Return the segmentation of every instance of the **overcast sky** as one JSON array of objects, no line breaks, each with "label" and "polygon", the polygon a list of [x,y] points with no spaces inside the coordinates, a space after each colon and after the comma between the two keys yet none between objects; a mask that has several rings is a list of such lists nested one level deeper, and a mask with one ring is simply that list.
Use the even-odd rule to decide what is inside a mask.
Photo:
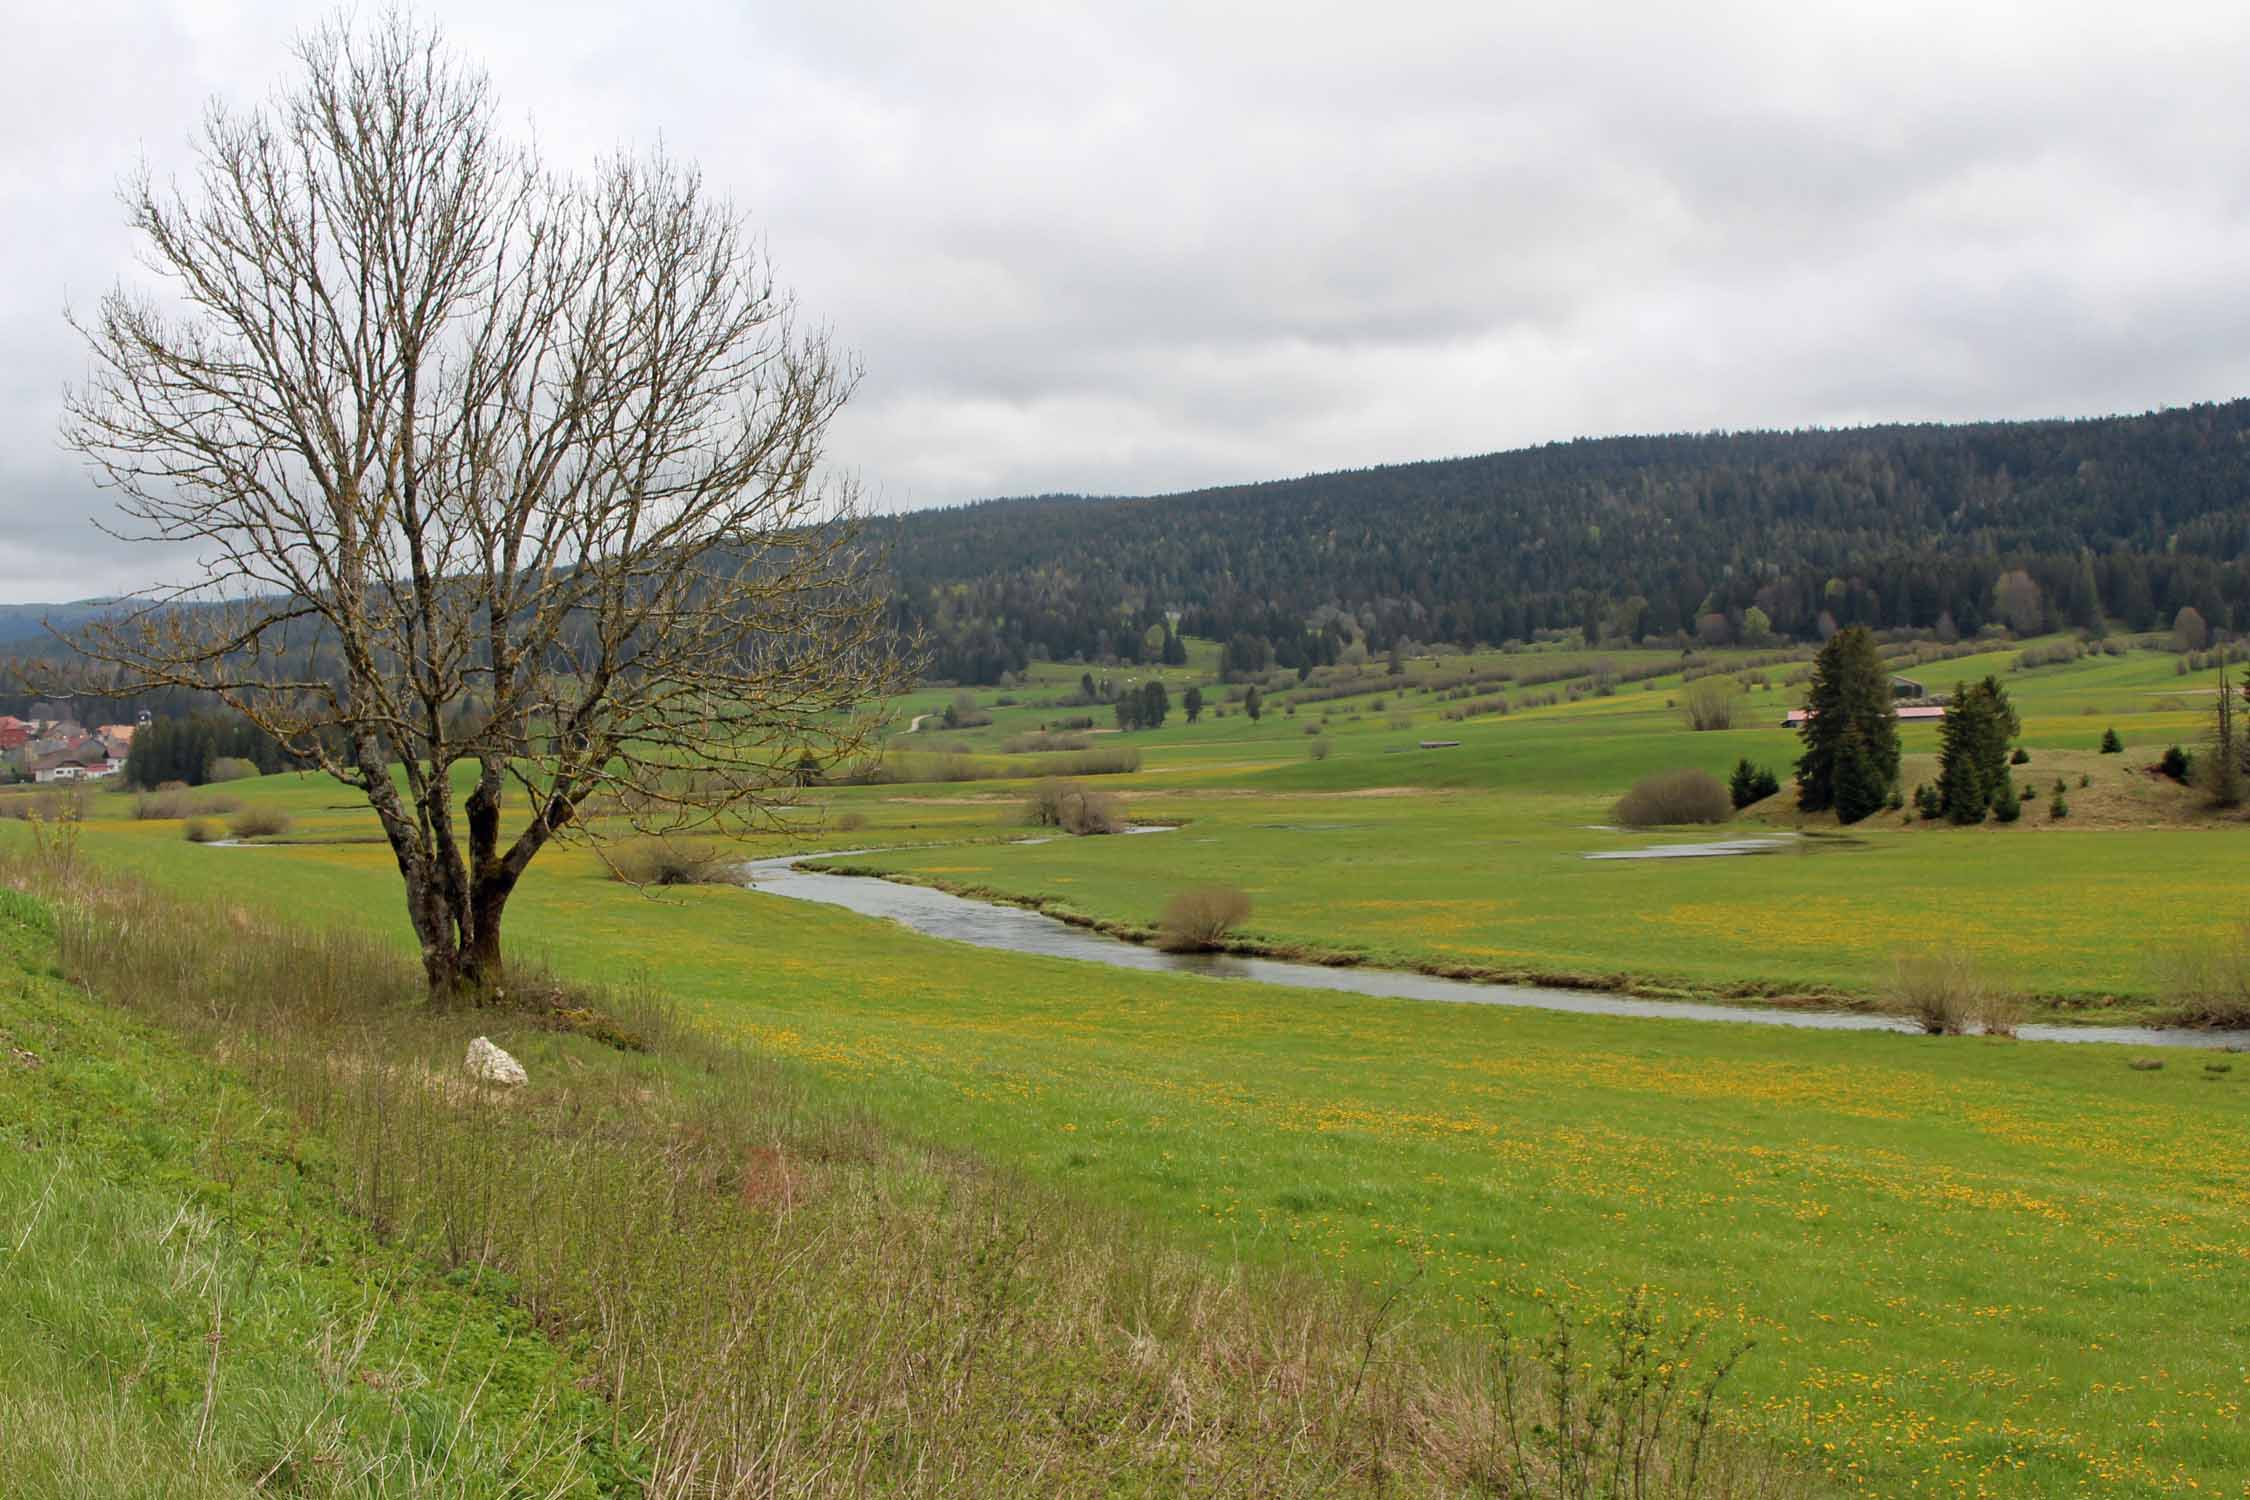
[{"label": "overcast sky", "polygon": [[[1149,492],[1622,432],[2114,412],[2250,394],[2250,5],[2214,4],[1514,3],[705,4],[468,0],[421,7],[492,71],[505,107],[562,163],[659,138],[740,200],[805,309],[863,357],[868,373],[830,448],[891,509],[1039,491]],[[61,312],[136,272],[113,185],[138,156],[179,169],[204,100],[253,101],[286,74],[288,39],[327,8],[249,0],[70,0],[15,26],[0,77],[5,238],[0,240],[0,600],[62,599],[143,584],[163,560],[94,530],[108,504],[54,437],[61,389],[84,365]]]}]

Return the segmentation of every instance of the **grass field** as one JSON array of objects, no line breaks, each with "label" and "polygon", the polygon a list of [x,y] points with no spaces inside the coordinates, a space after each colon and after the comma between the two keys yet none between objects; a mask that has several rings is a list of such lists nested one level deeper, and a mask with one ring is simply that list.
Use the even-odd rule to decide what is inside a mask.
[{"label": "grass field", "polygon": [[[1467,1328],[1557,1302],[1599,1313],[1645,1288],[1673,1320],[1706,1315],[1759,1341],[1740,1371],[1740,1421],[1869,1494],[2250,1494],[2250,1319],[2242,1312],[2250,1223],[2250,1061],[2171,1055],[2156,1072],[2129,1068],[2132,1051],[1617,1020],[1396,1002],[1105,969],[962,948],[831,911],[722,888],[647,897],[609,881],[590,857],[566,852],[536,866],[509,919],[517,941],[572,975],[649,978],[716,1031],[796,1061],[925,1139],[975,1151],[1080,1195],[1123,1202],[1216,1251],[1333,1267]],[[1665,706],[1676,677],[1569,696],[1571,680],[1503,691],[1561,701],[1459,720],[1416,680],[1510,659],[1424,663],[1355,697],[1242,712],[1134,735],[1144,768],[1101,781],[1178,834],[1022,845],[1017,784],[855,787],[827,799],[863,825],[760,846],[891,848],[857,859],[1140,925],[1182,884],[1226,879],[1256,896],[1250,935],[1269,945],[1510,972],[1622,975],[1654,988],[1872,993],[1895,952],[1967,942],[2010,984],[2109,1020],[2154,1008],[2153,951],[2221,935],[2240,921],[2242,833],[2141,772],[2169,742],[2193,742],[2211,683],[2156,651],[2008,673],[2041,799],[2016,827],[1955,830],[1879,818],[1850,852],[1716,861],[1585,862],[1629,838],[1592,827],[1636,776],[1683,763],[1722,772],[1743,754],[1786,772],[1783,667],[1733,731],[1691,735]],[[286,776],[229,790],[292,810],[300,845],[203,849],[97,795],[88,849],[184,892],[404,939],[387,855],[341,790]],[[974,757],[1075,710],[1051,705],[1078,670],[1052,667],[974,731],[901,737]],[[2006,672],[2013,651],[1921,668],[1925,680]],[[1908,731],[1908,782],[1928,774],[1931,731]],[[1536,652],[1514,664],[1560,671],[1597,653]],[[2064,777],[2074,816],[2048,820],[2044,788]],[[953,696],[932,690],[905,707],[929,713]],[[2113,722],[2129,753],[2094,752]],[[1601,653],[1628,672],[1656,660]]]}]

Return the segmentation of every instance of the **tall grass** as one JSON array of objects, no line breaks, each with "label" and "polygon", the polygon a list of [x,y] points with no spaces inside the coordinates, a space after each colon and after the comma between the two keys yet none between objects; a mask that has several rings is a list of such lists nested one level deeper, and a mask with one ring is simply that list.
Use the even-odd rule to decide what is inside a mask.
[{"label": "tall grass", "polygon": [[[536,1027],[532,1016],[431,1007],[409,958],[370,939],[182,905],[134,884],[17,856],[0,860],[0,879],[54,904],[61,970],[75,983],[159,1023],[224,1061],[328,1146],[343,1193],[384,1234],[451,1268],[505,1272],[537,1325],[577,1347],[616,1413],[615,1440],[644,1452],[657,1495],[1038,1494],[1193,1491],[1248,1494],[1568,1494],[1558,1454],[1529,1452],[1502,1470],[1503,1408],[1552,1425],[1545,1395],[1522,1408],[1519,1359],[1508,1345],[1461,1342],[1394,1297],[1379,1303],[1328,1277],[1212,1264],[1151,1236],[1145,1225],[887,1133],[866,1117],[819,1101],[799,1076],[669,1020],[669,1009],[646,995],[604,994],[591,1005],[642,1029],[651,1050],[628,1053]],[[1804,1494],[1801,1483],[1753,1447],[1650,1430],[1643,1495]],[[460,1067],[466,1040],[485,1031],[526,1061],[531,1083],[506,1093],[475,1087]]]}]

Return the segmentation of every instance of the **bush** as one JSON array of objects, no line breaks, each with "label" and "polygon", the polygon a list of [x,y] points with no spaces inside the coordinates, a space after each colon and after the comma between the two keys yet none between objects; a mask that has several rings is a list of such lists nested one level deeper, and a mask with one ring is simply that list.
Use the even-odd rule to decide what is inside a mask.
[{"label": "bush", "polygon": [[1332,749],[1332,742],[1326,738],[1316,738],[1307,748],[1308,757],[1315,761],[1325,761],[1329,756]]},{"label": "bush", "polygon": [[242,805],[237,798],[218,794],[193,796],[183,787],[174,786],[135,797],[133,815],[136,820],[174,820],[186,818],[223,816],[240,810]]},{"label": "bush", "polygon": [[1692,731],[1728,730],[1733,726],[1735,709],[1739,696],[1739,685],[1732,677],[1703,677],[1687,684],[1680,698],[1683,719]]},{"label": "bush", "polygon": [[1975,1018],[1980,1030],[1987,1035],[2014,1037],[2024,1017],[2025,1006],[2020,996],[1987,986],[1975,1011]]},{"label": "bush", "polygon": [[2011,764],[2016,765],[2028,764],[2031,758],[2027,749],[2017,746],[2011,756]]},{"label": "bush", "polygon": [[1050,780],[1034,790],[1026,804],[1027,821],[1034,826],[1055,828],[1075,836],[1117,834],[1125,828],[1126,820],[1117,799],[1105,793],[1090,790],[1074,782]]},{"label": "bush", "polygon": [[1177,953],[1210,951],[1219,947],[1223,937],[1249,915],[1253,905],[1248,895],[1236,887],[1213,885],[1179,893],[1166,905],[1158,924],[1158,945],[1163,951]]},{"label": "bush", "polygon": [[1778,793],[1780,789],[1778,778],[1770,768],[1755,767],[1746,757],[1739,760],[1731,776],[1728,789],[1732,805],[1739,810]]},{"label": "bush", "polygon": [[859,831],[867,826],[868,819],[864,813],[854,811],[842,814],[835,821],[835,826],[839,831],[852,832]]},{"label": "bush", "polygon": [[2206,937],[2163,948],[2154,966],[2154,987],[2171,1008],[2167,1019],[2185,1025],[2228,1029],[2250,1027],[2250,927],[2238,929],[2229,938]]},{"label": "bush", "polygon": [[2193,776],[2194,757],[2177,745],[2169,746],[2156,767],[2166,777],[2182,785],[2190,784]]},{"label": "bush", "polygon": [[0,798],[0,817],[29,821],[35,819],[48,824],[81,820],[84,814],[85,797],[81,788],[72,788],[25,793],[12,793]]},{"label": "bush", "polygon": [[288,832],[293,825],[290,815],[280,809],[261,805],[251,805],[234,814],[229,826],[233,837],[240,839],[279,835]]},{"label": "bush", "polygon": [[1985,1007],[1987,988],[1973,958],[1963,952],[1949,950],[1941,953],[1901,956],[1895,960],[1888,1002],[1891,1012],[1914,1022],[1930,1035],[1962,1035]]},{"label": "bush", "polygon": [[207,844],[219,840],[223,829],[215,819],[201,817],[187,819],[183,826],[183,836],[190,843]]},{"label": "bush", "polygon": [[1003,741],[1002,749],[1005,753],[1014,754],[1085,751],[1090,748],[1091,741],[1082,735],[1041,731],[1011,736]]},{"label": "bush", "polygon": [[1924,821],[1935,821],[1943,815],[1943,798],[1935,787],[1925,784],[1917,784],[1912,799],[1917,813]]},{"label": "bush", "polygon": [[2123,743],[2116,730],[2113,727],[2105,730],[2099,745],[2100,754],[2121,754],[2124,748]]},{"label": "bush", "polygon": [[239,757],[218,757],[210,763],[206,778],[207,782],[217,783],[256,778],[262,774],[258,767],[253,761]]},{"label": "bush", "polygon": [[2062,792],[2058,791],[2053,797],[2049,807],[2050,819],[2056,821],[2067,819],[2070,815],[2070,810],[2067,800]]},{"label": "bush", "polygon": [[1728,790],[1716,778],[1701,770],[1677,770],[1644,777],[1612,808],[1612,821],[1627,827],[1646,827],[1681,824],[1718,824],[1730,820],[1734,809]]},{"label": "bush", "polygon": [[2011,778],[2004,778],[1999,793],[1992,803],[1992,813],[1996,821],[2005,824],[2014,823],[2020,819],[2022,812],[2022,803]]},{"label": "bush", "polygon": [[703,840],[650,837],[612,847],[603,853],[613,879],[637,886],[669,886],[729,884],[736,858],[722,845]]}]

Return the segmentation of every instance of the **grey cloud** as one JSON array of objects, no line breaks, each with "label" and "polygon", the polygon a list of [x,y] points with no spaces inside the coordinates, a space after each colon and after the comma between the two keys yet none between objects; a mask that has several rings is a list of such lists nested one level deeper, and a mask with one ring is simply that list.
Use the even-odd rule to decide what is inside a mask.
[{"label": "grey cloud", "polygon": [[[2228,4],[1955,6],[1298,4],[610,6],[450,0],[437,13],[560,162],[660,137],[748,207],[807,313],[863,355],[869,375],[831,447],[890,506],[1040,490],[1153,491],[1617,431],[2098,412],[2236,395],[2250,387],[2250,302],[2235,290],[2250,249],[2250,117],[2234,101],[2250,46],[2250,13]],[[56,313],[131,268],[108,185],[141,149],[174,168],[201,98],[255,99],[286,70],[285,37],[319,10],[268,0],[225,9],[93,0],[58,15],[0,93],[10,224],[37,226],[0,249],[0,431],[13,458],[0,477],[0,594],[48,598],[112,587],[156,566],[81,524],[98,501],[54,443],[55,392],[79,363]]]}]

